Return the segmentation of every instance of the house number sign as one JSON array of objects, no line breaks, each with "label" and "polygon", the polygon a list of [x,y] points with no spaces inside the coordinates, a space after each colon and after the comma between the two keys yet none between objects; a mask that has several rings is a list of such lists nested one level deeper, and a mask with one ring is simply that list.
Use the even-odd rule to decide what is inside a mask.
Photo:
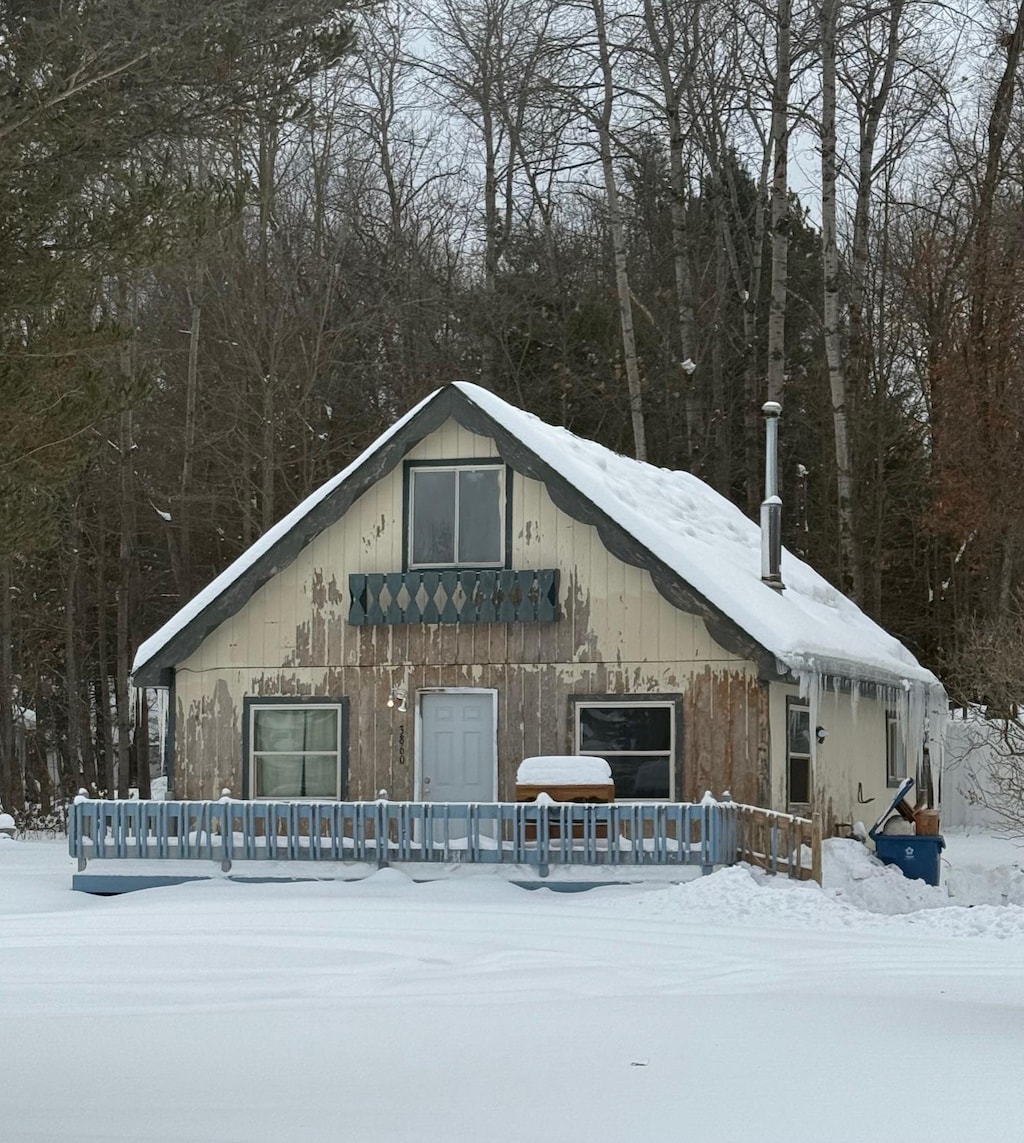
[{"label": "house number sign", "polygon": [[399,726],[398,733],[398,759],[399,765],[403,766],[406,764],[405,749],[405,724]]}]

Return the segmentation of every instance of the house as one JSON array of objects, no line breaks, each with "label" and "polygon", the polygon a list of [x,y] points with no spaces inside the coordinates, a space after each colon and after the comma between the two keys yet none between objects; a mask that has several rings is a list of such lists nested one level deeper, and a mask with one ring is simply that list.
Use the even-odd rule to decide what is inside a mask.
[{"label": "house", "polygon": [[775,575],[762,578],[760,528],[697,477],[636,462],[539,420],[475,385],[457,381],[435,392],[402,417],[353,463],[301,503],[140,647],[133,667],[136,685],[170,688],[169,774],[176,798],[213,798],[225,787],[244,798],[390,799],[449,801],[513,800],[517,765],[534,755],[597,754],[611,763],[618,799],[696,800],[706,789],[777,810],[822,812],[827,828],[869,816],[907,770],[920,768],[926,742],[939,743],[947,698],[938,680],[902,646],[802,561],[784,551]]}]

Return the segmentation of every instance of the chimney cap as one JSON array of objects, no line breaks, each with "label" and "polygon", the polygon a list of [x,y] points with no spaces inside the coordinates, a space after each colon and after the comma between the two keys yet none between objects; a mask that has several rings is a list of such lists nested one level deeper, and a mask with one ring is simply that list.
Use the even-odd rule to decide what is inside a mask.
[{"label": "chimney cap", "polygon": [[762,413],[767,417],[777,417],[781,414],[782,408],[781,404],[776,401],[766,401],[762,406]]}]

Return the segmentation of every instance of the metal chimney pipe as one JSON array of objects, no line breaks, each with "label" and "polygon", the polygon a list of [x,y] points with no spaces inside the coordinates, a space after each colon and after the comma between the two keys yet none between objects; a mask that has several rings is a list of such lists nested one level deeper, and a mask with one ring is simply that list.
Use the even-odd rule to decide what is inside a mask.
[{"label": "metal chimney pipe", "polygon": [[778,420],[781,413],[781,405],[774,401],[768,401],[761,407],[766,423],[765,496],[760,513],[761,537],[761,577],[763,582],[780,591],[784,586],[781,575],[781,515],[782,503],[778,493]]}]

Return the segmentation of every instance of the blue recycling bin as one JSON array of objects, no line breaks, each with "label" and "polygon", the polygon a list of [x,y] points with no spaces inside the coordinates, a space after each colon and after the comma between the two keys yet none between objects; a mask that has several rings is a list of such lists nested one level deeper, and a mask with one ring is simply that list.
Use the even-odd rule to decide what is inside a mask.
[{"label": "blue recycling bin", "polygon": [[906,836],[877,834],[873,836],[877,855],[883,863],[896,865],[906,877],[920,879],[929,885],[938,886],[940,873],[940,854],[945,845],[942,836]]},{"label": "blue recycling bin", "polygon": [[927,884],[938,887],[940,874],[940,854],[945,845],[943,836],[886,834],[880,832],[898,804],[910,791],[914,785],[913,778],[904,779],[890,805],[868,833],[875,845],[876,854],[883,863],[896,865],[906,877],[923,880]]}]

